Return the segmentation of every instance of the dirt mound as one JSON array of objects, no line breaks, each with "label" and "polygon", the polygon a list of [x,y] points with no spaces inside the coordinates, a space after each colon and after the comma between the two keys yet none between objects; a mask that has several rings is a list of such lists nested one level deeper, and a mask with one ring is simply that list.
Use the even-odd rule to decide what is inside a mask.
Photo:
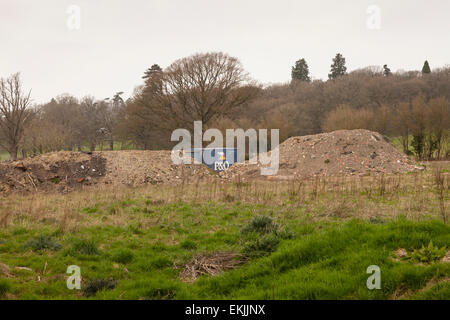
[{"label": "dirt mound", "polygon": [[26,192],[39,190],[43,191],[56,190],[62,192],[79,187],[83,184],[89,185],[105,175],[105,170],[106,160],[100,156],[73,152],[56,152],[46,154],[33,158],[28,158],[22,161],[6,162],[0,163],[0,193],[7,193],[17,191],[21,191]]},{"label": "dirt mound", "polygon": [[168,183],[172,184],[196,182],[215,178],[206,166],[198,165],[173,165],[169,151],[107,151],[105,152],[95,152],[91,154],[76,152],[55,152],[19,161],[9,162],[0,162],[0,194],[7,194],[13,192],[55,191],[63,193],[89,186],[101,184],[110,185],[117,185],[138,186],[146,184],[155,184]]},{"label": "dirt mound", "polygon": [[[421,169],[412,163],[409,158],[389,143],[378,133],[360,129],[358,130],[341,130],[328,133],[290,138],[278,146],[280,159],[278,173],[273,176],[268,176],[268,180],[286,180],[318,176],[361,175],[383,173],[391,173],[406,172]],[[247,163],[237,164],[220,175],[225,178],[234,178],[239,175],[242,179],[260,177],[260,165]]]},{"label": "dirt mound", "polygon": [[97,153],[106,159],[106,175],[102,182],[106,184],[119,184],[131,186],[137,186],[147,184],[156,184],[167,183],[174,184],[195,182],[199,180],[208,180],[214,178],[211,172],[206,166],[200,165],[174,165],[171,158],[171,151],[109,151]]}]

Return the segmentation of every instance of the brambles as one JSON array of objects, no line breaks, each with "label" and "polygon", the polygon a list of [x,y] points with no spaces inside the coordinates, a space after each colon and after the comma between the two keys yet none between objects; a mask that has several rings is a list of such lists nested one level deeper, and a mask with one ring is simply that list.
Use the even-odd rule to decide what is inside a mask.
[{"label": "brambles", "polygon": [[30,248],[34,251],[50,250],[55,251],[59,250],[62,246],[55,240],[50,236],[41,235],[41,236],[31,239],[25,246],[26,248]]}]

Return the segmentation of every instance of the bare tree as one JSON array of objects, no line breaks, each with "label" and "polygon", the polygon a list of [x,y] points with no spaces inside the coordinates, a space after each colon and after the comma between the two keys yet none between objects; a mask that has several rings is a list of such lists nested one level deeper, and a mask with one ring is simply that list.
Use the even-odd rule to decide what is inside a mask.
[{"label": "bare tree", "polygon": [[29,109],[31,91],[26,94],[23,91],[20,79],[20,74],[16,73],[6,79],[0,79],[0,131],[3,138],[2,146],[8,151],[12,160],[16,160],[20,144],[23,138],[25,128],[32,118],[33,114],[33,111]]},{"label": "bare tree", "polygon": [[176,61],[163,72],[159,72],[146,81],[146,85],[137,98],[137,102],[148,111],[141,113],[157,120],[152,123],[157,126],[166,127],[179,127],[192,128],[193,121],[200,120],[205,124],[217,117],[232,113],[236,108],[249,102],[259,91],[259,87],[253,84],[241,65],[238,59],[220,52],[216,53],[196,54]]}]

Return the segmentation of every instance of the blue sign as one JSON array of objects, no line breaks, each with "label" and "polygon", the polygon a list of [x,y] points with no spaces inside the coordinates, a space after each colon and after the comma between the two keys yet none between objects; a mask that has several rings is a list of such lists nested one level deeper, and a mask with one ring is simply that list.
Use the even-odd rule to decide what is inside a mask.
[{"label": "blue sign", "polygon": [[198,162],[203,163],[215,171],[223,171],[229,168],[233,164],[238,161],[238,153],[236,148],[196,148],[189,152],[191,157]]}]

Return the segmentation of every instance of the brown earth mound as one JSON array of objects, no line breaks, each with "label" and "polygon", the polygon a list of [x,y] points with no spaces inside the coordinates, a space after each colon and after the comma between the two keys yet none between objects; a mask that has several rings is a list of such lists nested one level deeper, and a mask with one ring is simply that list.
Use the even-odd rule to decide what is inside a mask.
[{"label": "brown earth mound", "polygon": [[[389,143],[378,133],[360,129],[358,130],[341,130],[327,133],[290,138],[279,145],[279,169],[276,175],[268,176],[268,180],[287,180],[317,176],[362,175],[384,173],[395,173],[412,171],[422,169],[417,166],[405,155]],[[251,164],[247,162],[242,164],[236,164],[220,175],[225,178],[234,178],[238,176],[244,179],[260,177],[261,164]]]},{"label": "brown earth mound", "polygon": [[178,166],[173,164],[170,155],[171,151],[107,151],[105,152],[95,152],[91,154],[76,152],[55,152],[19,161],[0,163],[0,194],[7,194],[13,192],[20,192],[49,191],[66,192],[82,188],[84,186],[103,184],[108,185],[118,185],[137,186],[149,184],[171,183],[169,184],[187,183],[204,179],[212,179],[213,175],[207,167],[200,165],[182,165]]},{"label": "brown earth mound", "polygon": [[46,191],[55,190],[63,192],[79,187],[83,184],[92,184],[99,178],[104,176],[106,168],[106,161],[103,157],[96,155],[90,155],[82,153],[70,152],[58,152],[45,154],[34,158],[28,158],[22,161],[6,162],[0,163],[0,193],[8,193],[16,191],[26,192],[31,191]]}]

